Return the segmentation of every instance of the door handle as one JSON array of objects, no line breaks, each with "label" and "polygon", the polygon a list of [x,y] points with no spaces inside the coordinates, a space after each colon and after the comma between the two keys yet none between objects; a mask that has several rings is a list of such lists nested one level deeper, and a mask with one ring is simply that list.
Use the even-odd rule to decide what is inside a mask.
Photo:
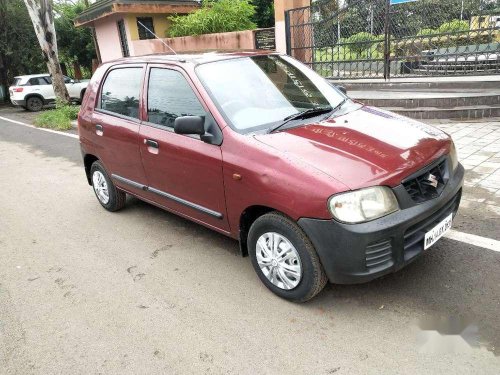
[{"label": "door handle", "polygon": [[98,124],[96,124],[95,127],[96,133],[98,136],[102,136],[103,134],[103,130],[104,130],[102,125]]},{"label": "door handle", "polygon": [[153,147],[151,148],[159,149],[159,145],[158,142],[150,139],[145,139],[144,142],[148,147]]}]

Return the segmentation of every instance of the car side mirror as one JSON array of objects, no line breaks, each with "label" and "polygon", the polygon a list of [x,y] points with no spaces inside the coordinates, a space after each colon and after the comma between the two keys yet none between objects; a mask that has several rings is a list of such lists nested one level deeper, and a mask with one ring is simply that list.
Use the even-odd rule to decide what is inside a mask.
[{"label": "car side mirror", "polygon": [[332,82],[331,81],[327,81],[331,86],[340,91],[345,95],[347,95],[347,88],[346,90],[345,86],[335,84]]},{"label": "car side mirror", "polygon": [[174,133],[188,135],[199,135],[202,141],[209,144],[220,145],[222,142],[222,134],[217,125],[209,115],[208,122],[205,116],[183,116],[175,118],[174,127]]},{"label": "car side mirror", "polygon": [[205,118],[200,116],[182,116],[175,119],[174,125],[174,129],[175,133],[180,134],[191,135],[195,134],[200,136],[205,134]]},{"label": "car side mirror", "polygon": [[345,86],[337,85],[336,84],[336,88],[344,94],[347,95],[347,90]]}]

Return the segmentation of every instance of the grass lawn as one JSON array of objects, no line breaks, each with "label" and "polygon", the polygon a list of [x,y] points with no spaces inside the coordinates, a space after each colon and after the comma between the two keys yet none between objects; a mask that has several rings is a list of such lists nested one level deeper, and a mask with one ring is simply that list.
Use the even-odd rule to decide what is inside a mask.
[{"label": "grass lawn", "polygon": [[35,119],[35,126],[45,128],[56,130],[69,130],[72,128],[71,121],[76,120],[79,112],[80,106],[72,105],[64,105],[51,110],[44,111],[39,114]]}]

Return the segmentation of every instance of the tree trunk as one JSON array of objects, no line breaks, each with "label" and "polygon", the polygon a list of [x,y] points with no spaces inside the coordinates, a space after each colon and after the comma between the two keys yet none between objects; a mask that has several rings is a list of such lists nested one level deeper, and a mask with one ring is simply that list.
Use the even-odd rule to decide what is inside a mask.
[{"label": "tree trunk", "polygon": [[36,35],[38,40],[50,74],[52,79],[52,83],[56,97],[63,103],[68,104],[70,99],[64,80],[58,57],[56,34],[53,19],[52,0],[24,0],[34,27]]},{"label": "tree trunk", "polygon": [[74,61],[73,64],[74,78],[77,80],[81,80],[83,77],[81,70],[80,64],[78,62]]}]

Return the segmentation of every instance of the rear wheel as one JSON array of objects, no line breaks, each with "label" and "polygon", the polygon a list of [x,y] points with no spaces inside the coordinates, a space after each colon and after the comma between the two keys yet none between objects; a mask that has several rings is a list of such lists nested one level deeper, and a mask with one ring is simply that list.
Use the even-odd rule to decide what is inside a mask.
[{"label": "rear wheel", "polygon": [[328,280],[322,267],[317,254],[311,242],[299,226],[293,221],[278,212],[272,212],[259,217],[251,226],[248,237],[248,249],[254,268],[262,282],[274,293],[283,298],[296,302],[305,302],[317,295],[323,288]]},{"label": "rear wheel", "polygon": [[95,194],[100,204],[107,210],[113,212],[120,210],[125,206],[126,197],[126,193],[116,188],[116,187],[109,177],[101,162],[96,160],[92,165],[90,170],[92,184]]},{"label": "rear wheel", "polygon": [[40,97],[36,96],[31,96],[33,97],[29,97],[26,101],[26,109],[32,112],[34,112],[42,110],[44,104],[42,99]]}]

